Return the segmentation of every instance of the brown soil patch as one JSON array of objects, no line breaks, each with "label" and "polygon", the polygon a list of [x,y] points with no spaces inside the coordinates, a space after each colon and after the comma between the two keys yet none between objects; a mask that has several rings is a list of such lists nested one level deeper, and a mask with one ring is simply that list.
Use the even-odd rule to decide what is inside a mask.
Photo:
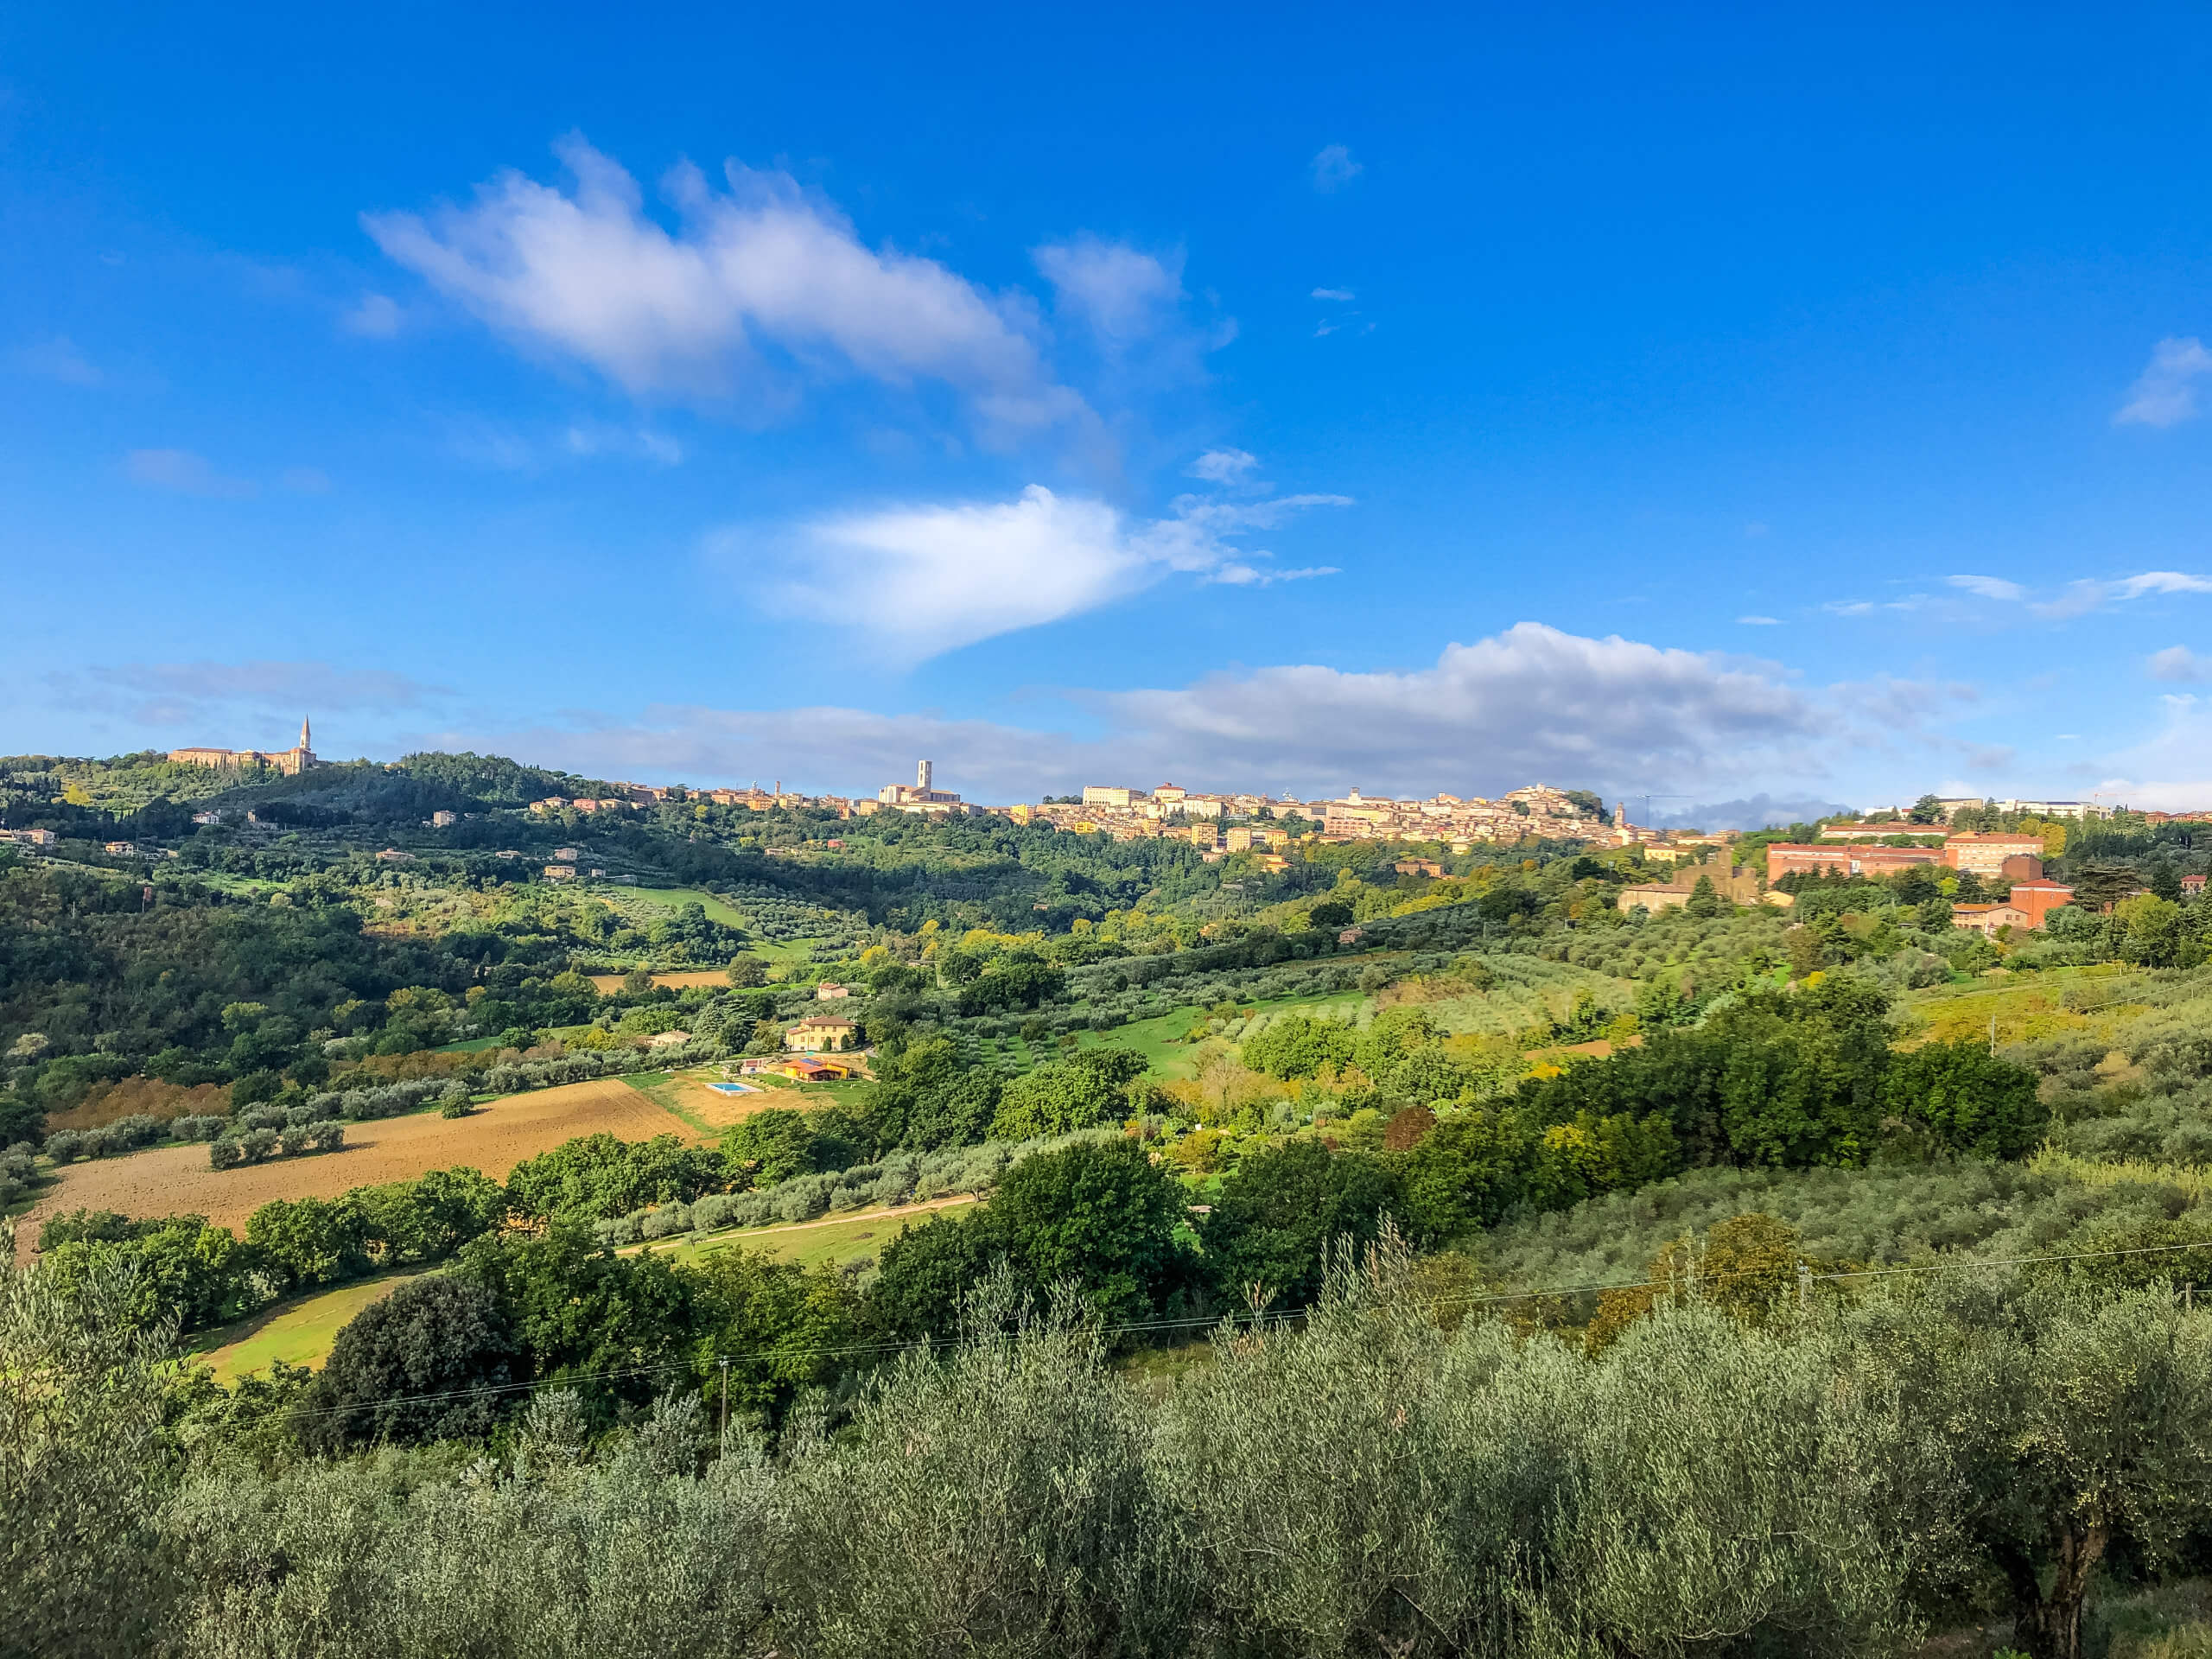
[{"label": "brown soil patch", "polygon": [[86,1129],[104,1126],[127,1116],[142,1114],[165,1120],[189,1115],[219,1116],[229,1113],[229,1086],[209,1084],[186,1087],[142,1076],[96,1085],[77,1106],[63,1113],[50,1114],[47,1120],[48,1129]]},{"label": "brown soil patch", "polygon": [[673,1074],[643,1085],[643,1092],[717,1132],[759,1111],[779,1106],[801,1109],[822,1103],[819,1099],[810,1099],[796,1089],[753,1084],[753,1092],[734,1095],[718,1094],[708,1085],[722,1078],[715,1071],[689,1071]]},{"label": "brown soil patch", "polygon": [[270,1199],[339,1196],[353,1188],[414,1177],[435,1169],[464,1165],[502,1179],[517,1163],[578,1136],[604,1132],[631,1141],[665,1134],[699,1139],[682,1121],[620,1079],[605,1078],[501,1098],[466,1118],[448,1121],[434,1112],[346,1125],[347,1145],[340,1152],[283,1159],[238,1169],[213,1171],[205,1145],[168,1147],[71,1165],[18,1226],[19,1248],[28,1249],[46,1215],[81,1208],[105,1209],[138,1218],[191,1212],[241,1232],[252,1211]]},{"label": "brown soil patch", "polygon": [[[692,970],[655,974],[651,978],[654,988],[664,987],[680,989],[697,986],[715,986],[727,988],[729,985],[726,971],[718,970]],[[619,974],[599,974],[587,976],[602,995],[611,995],[621,988],[625,976]]]}]

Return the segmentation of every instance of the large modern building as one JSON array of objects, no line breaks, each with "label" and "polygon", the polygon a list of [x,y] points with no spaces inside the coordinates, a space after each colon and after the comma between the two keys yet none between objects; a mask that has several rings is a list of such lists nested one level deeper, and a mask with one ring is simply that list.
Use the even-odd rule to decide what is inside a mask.
[{"label": "large modern building", "polygon": [[2019,857],[2040,860],[2044,849],[2041,836],[1998,833],[1956,834],[1947,838],[1942,846],[1942,861],[1952,868],[1993,878],[2004,875],[2006,860]]},{"label": "large modern building", "polygon": [[215,769],[240,769],[262,766],[288,776],[302,774],[321,764],[312,751],[309,721],[304,717],[296,747],[283,752],[239,751],[210,747],[188,747],[170,751],[167,758],[170,763],[197,766]]}]

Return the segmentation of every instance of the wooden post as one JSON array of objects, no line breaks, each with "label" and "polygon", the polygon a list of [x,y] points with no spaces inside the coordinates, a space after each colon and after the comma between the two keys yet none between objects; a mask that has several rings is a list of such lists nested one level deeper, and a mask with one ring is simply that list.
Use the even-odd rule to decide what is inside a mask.
[{"label": "wooden post", "polygon": [[722,1446],[726,1452],[728,1409],[728,1370],[730,1361],[727,1357],[719,1360],[721,1389],[721,1426],[720,1437]]}]

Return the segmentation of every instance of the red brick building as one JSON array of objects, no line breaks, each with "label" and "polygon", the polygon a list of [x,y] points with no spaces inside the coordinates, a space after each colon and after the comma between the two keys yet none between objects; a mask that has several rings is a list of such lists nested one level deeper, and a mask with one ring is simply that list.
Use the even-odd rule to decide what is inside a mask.
[{"label": "red brick building", "polygon": [[2014,884],[2010,890],[2010,905],[2027,916],[2026,926],[2031,929],[2043,929],[2049,912],[2073,901],[2073,889],[2059,883],[2039,879]]},{"label": "red brick building", "polygon": [[1883,876],[1917,865],[1934,865],[1942,861],[1939,850],[1936,848],[1871,846],[1837,842],[1830,844],[1771,843],[1767,848],[1767,879],[1770,885],[1786,874],[1830,872],[1840,876],[1856,875]]}]

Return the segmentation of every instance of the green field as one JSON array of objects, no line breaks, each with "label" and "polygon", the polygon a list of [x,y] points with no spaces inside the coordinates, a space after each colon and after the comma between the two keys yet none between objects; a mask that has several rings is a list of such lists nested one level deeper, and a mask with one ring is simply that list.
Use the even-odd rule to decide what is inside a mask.
[{"label": "green field", "polygon": [[[699,888],[637,888],[626,890],[625,895],[672,912],[687,903],[699,902],[709,919],[746,931],[748,937],[743,950],[772,966],[810,961],[811,939],[773,940],[762,938],[727,900]],[[603,892],[599,896],[605,898],[612,896]]]},{"label": "green field", "polygon": [[672,911],[688,903],[699,903],[709,918],[731,927],[742,928],[745,924],[739,912],[718,895],[696,888],[664,888],[639,887],[630,890],[631,895]]},{"label": "green field", "polygon": [[238,1324],[204,1332],[194,1341],[194,1352],[213,1366],[218,1381],[228,1386],[247,1373],[264,1370],[277,1361],[318,1368],[327,1357],[339,1331],[358,1313],[413,1275],[392,1274],[359,1282],[279,1306]]},{"label": "green field", "polygon": [[[1191,1056],[1197,1045],[1186,1039],[1189,1033],[1205,1021],[1208,1010],[1195,1004],[1178,1007],[1166,1014],[1103,1032],[1087,1031],[1078,1033],[1077,1046],[1109,1046],[1131,1049],[1147,1058],[1152,1074],[1168,1078],[1191,1078],[1196,1072]],[[1357,1009],[1372,1001],[1363,992],[1350,991],[1266,1001],[1239,1001],[1238,1009],[1273,1014],[1294,1010],[1310,1013],[1324,1010]]]},{"label": "green field", "polygon": [[[803,1267],[842,1266],[876,1254],[907,1224],[919,1224],[938,1211],[911,1210],[863,1212],[842,1219],[748,1229],[713,1235],[702,1242],[688,1237],[636,1248],[685,1261],[736,1245],[777,1261]],[[952,1204],[944,1209],[957,1214],[965,1204]]]}]

